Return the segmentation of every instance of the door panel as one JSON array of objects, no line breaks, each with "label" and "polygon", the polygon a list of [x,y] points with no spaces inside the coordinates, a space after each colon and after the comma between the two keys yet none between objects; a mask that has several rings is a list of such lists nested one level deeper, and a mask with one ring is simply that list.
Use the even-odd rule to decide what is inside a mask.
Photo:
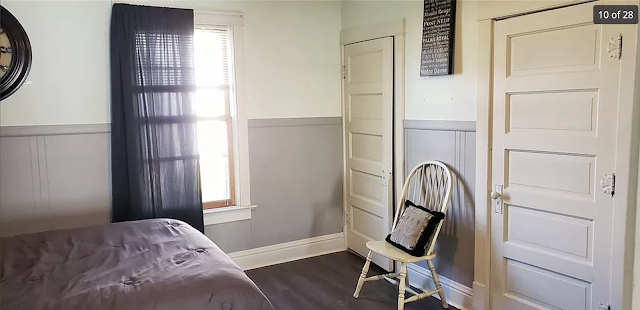
[{"label": "door panel", "polygon": [[538,210],[533,210],[510,205],[509,210],[510,215],[507,230],[508,237],[507,243],[519,244],[544,251],[551,251],[558,255],[570,256],[574,258],[586,260],[591,258],[591,246],[593,223],[587,220]]},{"label": "door panel", "polygon": [[[348,247],[360,255],[367,256],[366,242],[372,240],[383,240],[390,231],[392,211],[392,176],[393,92],[393,38],[383,38],[375,40],[346,45],[344,49],[344,65],[348,75],[343,81],[344,96],[345,158],[346,167],[345,184],[348,219],[346,232]],[[387,270],[392,270],[391,261],[376,254],[372,257],[374,263]]]},{"label": "door panel", "polygon": [[598,67],[599,33],[597,26],[590,24],[577,24],[561,28],[546,29],[517,35],[507,39],[507,47],[511,52],[507,55],[510,61],[507,68],[510,76],[514,76],[530,74],[571,72],[582,70],[592,70]]},{"label": "door panel", "polygon": [[576,194],[576,196],[592,196],[593,192],[592,188],[593,170],[594,158],[589,156],[579,156],[572,154],[533,152],[521,150],[508,150],[505,155],[506,165],[505,170],[506,186],[516,188],[522,190],[553,191],[568,194]]},{"label": "door panel", "polygon": [[593,2],[508,19],[496,22],[494,48],[494,69],[492,179],[495,185],[503,185],[501,197],[492,201],[492,309],[505,310],[538,309],[597,310],[599,303],[610,302],[612,216],[613,198],[603,193],[599,184],[600,178],[614,169],[620,61],[608,57],[607,47],[609,40],[620,33],[622,27],[615,25],[593,25],[592,19]]},{"label": "door panel", "polygon": [[[589,297],[591,287],[590,283],[572,278],[565,275],[515,261],[510,260],[507,264],[507,277],[506,281],[508,291],[513,295],[512,299],[521,303],[525,303],[529,302],[552,309],[586,309],[586,301]],[[514,302],[514,308],[505,307],[505,309],[526,309]]]},{"label": "door panel", "polygon": [[[513,131],[546,132],[558,134],[576,134],[580,133],[591,136],[595,134],[595,127],[598,95],[597,90],[545,93],[535,93],[507,94],[506,103],[506,109],[510,112],[507,119],[507,131]],[[571,114],[571,119],[565,116]]]}]

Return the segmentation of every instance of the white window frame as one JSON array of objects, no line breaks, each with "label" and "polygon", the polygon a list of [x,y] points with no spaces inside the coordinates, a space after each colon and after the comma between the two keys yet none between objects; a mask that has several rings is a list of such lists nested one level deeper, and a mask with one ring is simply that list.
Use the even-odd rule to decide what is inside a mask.
[{"label": "white window frame", "polygon": [[245,72],[244,57],[244,19],[241,12],[214,12],[194,11],[194,27],[204,27],[225,26],[229,27],[228,37],[230,42],[230,74],[229,78],[231,83],[230,96],[230,103],[233,133],[234,165],[235,206],[216,208],[203,210],[205,225],[209,225],[251,219],[251,210],[257,206],[251,204],[250,197],[250,180],[248,134]]}]

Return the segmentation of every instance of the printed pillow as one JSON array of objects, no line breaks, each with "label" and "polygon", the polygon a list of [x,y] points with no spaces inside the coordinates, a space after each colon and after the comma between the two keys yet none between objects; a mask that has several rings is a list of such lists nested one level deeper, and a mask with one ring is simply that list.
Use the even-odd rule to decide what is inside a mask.
[{"label": "printed pillow", "polygon": [[392,232],[387,236],[386,241],[398,248],[414,256],[423,256],[437,226],[445,217],[444,213],[435,211],[429,210],[421,206],[416,205],[409,200],[406,200],[404,210],[400,217],[398,223]]}]

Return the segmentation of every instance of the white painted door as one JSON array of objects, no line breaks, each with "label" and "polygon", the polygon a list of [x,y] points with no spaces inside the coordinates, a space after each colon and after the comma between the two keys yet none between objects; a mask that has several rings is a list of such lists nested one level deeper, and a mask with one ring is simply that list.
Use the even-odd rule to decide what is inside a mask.
[{"label": "white painted door", "polygon": [[544,309],[597,310],[599,304],[610,302],[613,197],[602,192],[600,181],[604,174],[614,172],[620,61],[608,52],[609,40],[618,37],[622,28],[616,25],[594,25],[591,18],[594,2],[512,18],[496,22],[494,48],[493,138],[492,173],[493,186],[492,201],[492,310]]},{"label": "white painted door", "polygon": [[[344,99],[344,111],[343,115],[346,171],[345,179],[346,207],[346,235],[348,248],[365,257],[368,252],[365,243],[371,240],[383,240],[390,231],[392,217],[393,121],[393,38],[382,38],[344,46],[343,62],[345,74],[343,81]],[[376,254],[373,258],[373,262],[386,270],[391,270],[392,264],[390,260]]]}]

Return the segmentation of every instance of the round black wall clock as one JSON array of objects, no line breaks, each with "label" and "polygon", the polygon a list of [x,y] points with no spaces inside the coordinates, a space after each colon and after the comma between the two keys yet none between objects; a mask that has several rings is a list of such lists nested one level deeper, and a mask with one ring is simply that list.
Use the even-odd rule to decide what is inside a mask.
[{"label": "round black wall clock", "polygon": [[7,10],[1,6],[0,19],[0,100],[3,100],[15,92],[25,81],[29,72],[32,58],[30,42],[24,29],[15,17]]}]

